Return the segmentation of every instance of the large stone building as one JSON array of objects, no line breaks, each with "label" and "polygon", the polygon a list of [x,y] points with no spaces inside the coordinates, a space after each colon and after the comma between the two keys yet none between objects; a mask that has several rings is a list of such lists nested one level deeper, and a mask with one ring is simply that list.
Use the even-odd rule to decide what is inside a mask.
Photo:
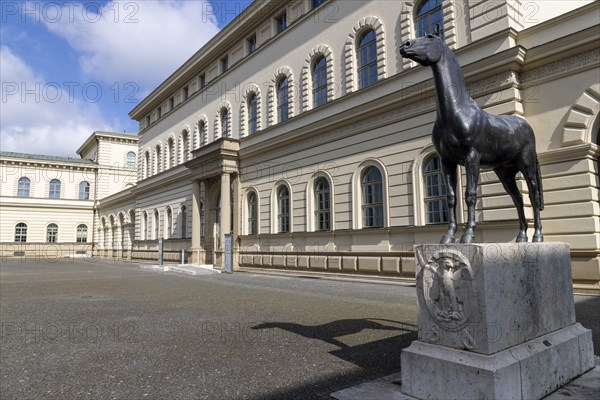
[{"label": "large stone building", "polygon": [[85,254],[92,255],[93,244],[99,240],[94,206],[98,200],[134,186],[137,180],[137,133],[94,132],[77,151],[81,158],[74,158],[7,152],[0,152],[0,175],[2,179],[0,190],[0,253],[1,257],[31,257],[50,260],[69,255]]},{"label": "large stone building", "polygon": [[[224,234],[234,233],[235,265],[335,271],[414,277],[413,243],[437,242],[445,230],[446,210],[439,163],[429,137],[436,117],[432,71],[400,57],[398,47],[407,40],[433,30],[437,24],[462,66],[469,94],[489,113],[525,116],[535,130],[547,205],[542,214],[545,240],[570,243],[575,287],[582,289],[600,290],[600,212],[598,184],[600,77],[600,6],[597,2],[451,1],[444,0],[382,1],[256,1],[180,67],[131,111],[130,116],[139,122],[137,186],[99,200],[97,207],[98,250],[102,254],[156,259],[158,239],[164,239],[166,257],[177,261],[183,249],[189,262],[222,265]],[[477,205],[477,240],[490,242],[514,240],[518,230],[516,211],[493,172],[483,171]],[[458,222],[466,222],[461,194]],[[517,185],[527,192],[522,178]]]}]

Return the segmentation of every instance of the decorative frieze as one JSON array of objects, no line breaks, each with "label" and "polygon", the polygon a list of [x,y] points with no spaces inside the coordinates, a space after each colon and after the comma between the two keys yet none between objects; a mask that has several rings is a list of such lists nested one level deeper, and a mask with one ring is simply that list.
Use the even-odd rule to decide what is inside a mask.
[{"label": "decorative frieze", "polygon": [[572,74],[578,69],[590,66],[597,66],[600,62],[600,49],[596,48],[570,57],[559,60],[522,72],[521,75],[522,82],[526,85],[532,84],[547,78],[554,78],[558,75],[566,73]]}]

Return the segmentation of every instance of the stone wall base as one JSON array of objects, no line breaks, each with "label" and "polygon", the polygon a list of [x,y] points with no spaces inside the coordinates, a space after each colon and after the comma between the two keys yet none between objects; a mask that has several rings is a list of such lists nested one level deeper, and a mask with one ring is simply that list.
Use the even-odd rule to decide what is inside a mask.
[{"label": "stone wall base", "polygon": [[416,341],[402,352],[401,359],[402,393],[420,399],[458,398],[497,399],[540,399],[594,367],[592,336],[591,331],[576,323],[572,325],[493,354],[487,355]]}]

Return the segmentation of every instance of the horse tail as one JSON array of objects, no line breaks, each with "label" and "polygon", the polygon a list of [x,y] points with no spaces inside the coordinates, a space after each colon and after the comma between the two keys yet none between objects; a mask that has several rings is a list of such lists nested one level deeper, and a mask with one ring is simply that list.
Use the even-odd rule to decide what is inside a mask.
[{"label": "horse tail", "polygon": [[539,162],[536,155],[536,179],[538,188],[539,196],[539,207],[540,211],[545,209],[544,208],[544,201],[543,192],[542,181],[541,170]]}]

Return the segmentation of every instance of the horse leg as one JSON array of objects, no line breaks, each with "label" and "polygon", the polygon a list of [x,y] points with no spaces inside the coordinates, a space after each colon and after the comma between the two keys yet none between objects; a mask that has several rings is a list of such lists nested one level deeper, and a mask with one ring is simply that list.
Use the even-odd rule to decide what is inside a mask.
[{"label": "horse leg", "polygon": [[519,233],[516,239],[516,242],[527,242],[527,221],[525,216],[522,195],[516,183],[516,174],[519,170],[513,166],[501,166],[494,168],[494,170],[507,193],[511,196],[517,210],[519,221]]},{"label": "horse leg", "polygon": [[468,218],[465,232],[463,234],[460,241],[462,243],[471,243],[475,241],[474,233],[476,225],[475,218],[476,195],[479,176],[480,164],[480,155],[473,151],[471,151],[467,156],[465,163],[467,186],[465,194],[465,201],[467,205],[468,214]]},{"label": "horse leg", "polygon": [[442,159],[442,168],[445,181],[446,194],[447,198],[448,216],[448,229],[447,233],[443,235],[440,243],[443,244],[452,243],[455,241],[454,236],[457,230],[456,209],[456,204],[457,164],[444,159]]},{"label": "horse leg", "polygon": [[543,242],[542,228],[540,216],[540,212],[543,208],[542,199],[542,194],[541,181],[539,171],[539,164],[537,160],[537,156],[534,148],[523,150],[522,162],[520,166],[520,169],[524,176],[529,190],[529,195],[534,214],[534,234],[532,238],[532,242]]}]

